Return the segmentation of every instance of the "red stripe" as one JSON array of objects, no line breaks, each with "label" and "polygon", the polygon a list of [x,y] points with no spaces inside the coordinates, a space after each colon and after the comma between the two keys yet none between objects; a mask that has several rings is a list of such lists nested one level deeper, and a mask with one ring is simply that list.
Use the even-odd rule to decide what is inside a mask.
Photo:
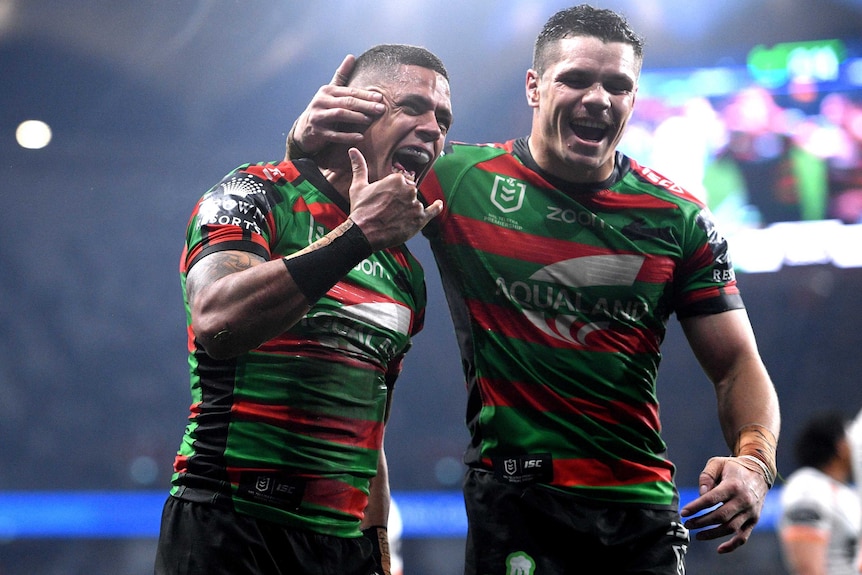
[{"label": "red stripe", "polygon": [[703,244],[698,249],[686,263],[686,271],[690,270],[690,273],[694,273],[698,270],[703,268],[712,267],[715,265],[715,257],[709,244]]},{"label": "red stripe", "polygon": [[243,171],[254,175],[262,179],[278,183],[285,181],[292,181],[299,177],[300,173],[292,163],[282,161],[277,164],[251,165]]},{"label": "red stripe", "polygon": [[333,349],[321,347],[319,341],[295,337],[287,332],[268,341],[256,348],[255,352],[276,355],[301,356],[301,357],[321,360],[355,369],[373,370],[382,373],[383,368],[365,359],[361,359]]},{"label": "red stripe", "polygon": [[188,464],[188,457],[177,454],[175,458],[173,468],[175,472],[182,472],[186,471]]},{"label": "red stripe", "polygon": [[[302,355],[335,361],[346,365],[367,369],[373,368],[372,364],[349,357],[333,355],[331,349],[319,349],[317,340],[298,337],[288,331],[258,346],[257,351],[268,353],[286,353],[295,354],[298,349],[302,349]],[[327,296],[340,302],[345,306],[366,303],[393,303],[406,308],[403,303],[377,291],[371,290],[346,281],[340,281],[327,292]],[[416,322],[416,316],[411,311],[411,325],[408,327],[412,330]]]},{"label": "red stripe", "polygon": [[196,351],[195,339],[196,337],[193,331],[191,324],[187,324],[187,349],[190,354]]},{"label": "red stripe", "polygon": [[393,303],[405,308],[409,311],[410,323],[408,327],[407,334],[414,335],[422,328],[422,323],[417,323],[417,318],[415,313],[403,303],[384,294],[346,281],[340,281],[327,292],[327,296],[340,302],[344,305],[352,305],[366,303]]},{"label": "red stripe", "polygon": [[314,218],[316,222],[331,230],[335,228],[346,220],[347,216],[336,204],[319,202],[314,202],[308,205],[308,210]]},{"label": "red stripe", "polygon": [[[420,189],[420,193],[422,198],[426,204],[430,204],[437,200],[437,199],[444,200],[442,189],[439,180],[435,171],[431,170],[425,177],[422,182]],[[444,211],[440,218],[445,217],[447,210],[447,202],[444,201]]]},{"label": "red stripe", "polygon": [[364,515],[368,502],[368,495],[363,491],[340,481],[327,479],[314,479],[307,484],[303,498],[303,502],[320,507],[340,509],[361,520]]},{"label": "red stripe", "polygon": [[418,312],[412,315],[412,322],[410,330],[410,335],[415,336],[424,329],[424,326],[426,314],[426,307],[424,306],[418,310]]},{"label": "red stripe", "polygon": [[264,237],[255,233],[250,233],[247,238],[242,227],[230,225],[220,225],[208,224],[203,226],[207,231],[204,241],[198,244],[190,251],[184,254],[185,258],[182,264],[185,270],[189,262],[193,261],[203,249],[220,243],[232,241],[250,241],[263,247],[267,254],[270,252],[269,245]]},{"label": "red stripe", "polygon": [[[316,477],[296,475],[306,480],[305,490],[303,496],[303,503],[330,509],[337,509],[360,519],[364,516],[364,512],[368,502],[368,497],[365,492],[341,481]],[[280,470],[245,468],[228,468],[227,472],[230,481],[236,488],[239,484],[240,474],[249,472],[270,473]]]},{"label": "red stripe", "polygon": [[534,325],[520,312],[507,305],[501,306],[469,300],[467,305],[474,320],[479,329],[485,330],[527,343],[556,348],[574,348],[594,352],[623,353],[629,354],[654,353],[659,351],[660,342],[652,332],[647,329],[637,329],[615,322],[612,328],[604,328],[592,329],[596,326],[583,321],[574,321],[570,324],[556,322],[554,317],[545,317],[545,324],[550,332],[560,334],[556,337],[542,331]]},{"label": "red stripe", "polygon": [[231,411],[240,420],[259,422],[271,424],[290,432],[354,447],[378,450],[382,442],[383,428],[382,422],[353,419],[326,415],[316,412],[311,412],[283,405],[273,405],[241,401],[234,404]]},{"label": "red stripe", "polygon": [[[300,196],[292,207],[293,213],[310,212],[316,221],[330,229],[334,228],[343,222],[347,216],[337,205],[327,202],[315,202],[308,204]],[[282,162],[276,165],[270,164],[262,166],[253,165],[243,170],[260,178],[278,183],[285,181],[292,182],[302,175],[292,163]],[[270,229],[275,230],[274,221],[270,221]],[[272,211],[267,214],[268,219],[273,218]]]},{"label": "red stripe", "polygon": [[410,261],[407,257],[403,250],[398,248],[390,248],[386,250],[395,260],[398,265],[408,270],[412,270],[413,268]]},{"label": "red stripe", "polygon": [[682,294],[682,299],[678,307],[682,309],[695,303],[715,298],[719,298],[728,295],[737,295],[740,293],[735,281],[722,286],[712,287]]},{"label": "red stripe", "polygon": [[485,252],[530,262],[545,264],[554,263],[574,256],[605,255],[619,253],[608,249],[573,243],[569,241],[546,238],[521,232],[455,214],[444,229],[444,239],[447,244],[466,245]]},{"label": "red stripe", "polygon": [[630,461],[613,463],[591,459],[555,459],[553,463],[554,477],[553,483],[557,485],[574,486],[615,486],[634,485],[655,482],[671,482],[672,476],[669,462],[666,467],[660,468],[635,463]]},{"label": "red stripe", "polygon": [[675,263],[669,257],[595,246],[539,236],[501,227],[482,221],[457,215],[452,217],[444,232],[446,243],[458,245],[467,245],[487,253],[519,260],[545,265],[579,257],[603,255],[639,255],[644,257],[644,262],[636,280],[652,283],[663,283],[674,274]]},{"label": "red stripe", "polygon": [[642,166],[633,160],[630,160],[632,169],[642,177],[651,183],[695,204],[701,208],[706,207],[705,203],[694,195],[661,174],[649,168]]},{"label": "red stripe", "polygon": [[190,405],[190,414],[189,419],[191,419],[195,416],[203,412],[201,408],[204,402],[198,400]]},{"label": "red stripe", "polygon": [[[512,155],[504,154],[480,163],[476,165],[477,168],[495,175],[502,175],[526,182],[535,187],[549,190],[553,190],[556,188],[534,171],[528,168],[519,162]],[[512,149],[506,150],[511,154]]]},{"label": "red stripe", "polygon": [[[669,483],[672,478],[671,464],[668,462],[662,467],[649,466],[628,461],[612,463],[595,459],[582,458],[578,459],[553,459],[553,466],[554,476],[552,481],[553,485],[569,487],[611,487],[662,482]],[[493,468],[493,462],[486,457],[481,463],[489,469]]]},{"label": "red stripe", "polygon": [[339,281],[327,294],[330,298],[335,299],[345,305],[352,305],[364,303],[395,303],[403,306],[403,304],[392,298],[386,295],[374,290],[366,288],[348,281]]},{"label": "red stripe", "polygon": [[565,397],[545,385],[489,380],[480,377],[479,381],[485,405],[500,407],[527,408],[542,412],[552,412],[556,415],[568,414],[572,417],[588,417],[594,420],[636,428],[647,427],[657,431],[660,427],[658,406],[654,404],[640,404],[636,406],[616,401],[605,402],[600,404],[575,397]]},{"label": "red stripe", "polygon": [[618,193],[608,190],[604,190],[597,193],[587,200],[583,201],[585,205],[599,207],[603,209],[621,210],[626,209],[670,209],[675,210],[680,209],[678,205],[649,194],[624,194]]}]

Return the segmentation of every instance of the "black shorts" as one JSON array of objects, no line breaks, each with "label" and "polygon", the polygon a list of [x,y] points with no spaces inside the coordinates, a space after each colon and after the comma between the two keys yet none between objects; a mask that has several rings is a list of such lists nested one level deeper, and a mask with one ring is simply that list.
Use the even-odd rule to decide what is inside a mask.
[{"label": "black shorts", "polygon": [[375,567],[371,554],[371,544],[365,537],[347,538],[317,534],[309,531],[290,528],[237,513],[225,507],[183,500],[169,495],[163,510],[155,564],[155,575],[373,575]]},{"label": "black shorts", "polygon": [[610,508],[588,503],[540,484],[515,485],[495,480],[492,473],[470,469],[465,479],[464,491],[468,523],[468,531],[465,568],[465,575],[571,575],[589,572],[619,575],[628,574],[685,575],[684,560],[689,541],[688,531],[682,525],[677,511],[636,508]]}]

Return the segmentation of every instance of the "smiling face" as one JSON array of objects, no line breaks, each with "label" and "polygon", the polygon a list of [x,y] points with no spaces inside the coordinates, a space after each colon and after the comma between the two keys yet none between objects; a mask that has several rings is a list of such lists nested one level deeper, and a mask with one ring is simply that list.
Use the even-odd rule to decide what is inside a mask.
[{"label": "smiling face", "polygon": [[526,91],[529,105],[534,109],[530,143],[530,150],[540,167],[555,176],[571,182],[596,182],[604,180],[612,173],[616,148],[633,111],[641,62],[630,45],[619,42],[605,43],[598,38],[587,36],[576,36],[557,41],[555,48],[556,57],[540,76],[534,69],[527,72]]},{"label": "smiling face", "polygon": [[441,74],[424,67],[412,65],[400,65],[398,72],[385,81],[380,81],[364,88],[380,92],[387,110],[366,129],[363,142],[356,147],[365,155],[369,171],[369,181],[376,181],[393,172],[402,172],[418,183],[442,151],[447,133],[452,121],[452,113],[449,83]]}]

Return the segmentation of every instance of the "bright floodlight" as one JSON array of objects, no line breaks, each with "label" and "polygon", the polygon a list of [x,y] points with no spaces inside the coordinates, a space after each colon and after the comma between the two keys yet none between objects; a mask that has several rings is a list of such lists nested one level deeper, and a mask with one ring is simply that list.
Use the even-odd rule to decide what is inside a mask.
[{"label": "bright floodlight", "polygon": [[21,147],[29,149],[41,149],[48,145],[52,136],[51,128],[44,122],[37,120],[28,120],[21,123],[16,130],[16,137],[17,141]]}]

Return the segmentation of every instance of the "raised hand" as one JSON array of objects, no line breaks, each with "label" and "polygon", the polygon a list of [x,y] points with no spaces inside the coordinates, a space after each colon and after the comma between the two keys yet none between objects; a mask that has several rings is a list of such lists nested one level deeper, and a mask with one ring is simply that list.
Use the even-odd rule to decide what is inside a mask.
[{"label": "raised hand", "polygon": [[373,183],[369,184],[367,166],[364,156],[355,148],[350,148],[349,153],[352,169],[352,181],[349,192],[351,209],[350,218],[362,231],[375,251],[402,244],[422,230],[427,223],[442,212],[443,207],[442,200],[437,200],[426,208],[417,197],[417,188],[412,178],[401,173],[393,173]]},{"label": "raised hand", "polygon": [[328,143],[336,143],[354,145],[363,140],[363,130],[385,111],[381,93],[345,86],[355,63],[354,55],[347,55],[339,66],[330,82],[320,88],[295,123],[288,138],[286,159],[297,159],[301,156],[311,156],[322,150]]}]

